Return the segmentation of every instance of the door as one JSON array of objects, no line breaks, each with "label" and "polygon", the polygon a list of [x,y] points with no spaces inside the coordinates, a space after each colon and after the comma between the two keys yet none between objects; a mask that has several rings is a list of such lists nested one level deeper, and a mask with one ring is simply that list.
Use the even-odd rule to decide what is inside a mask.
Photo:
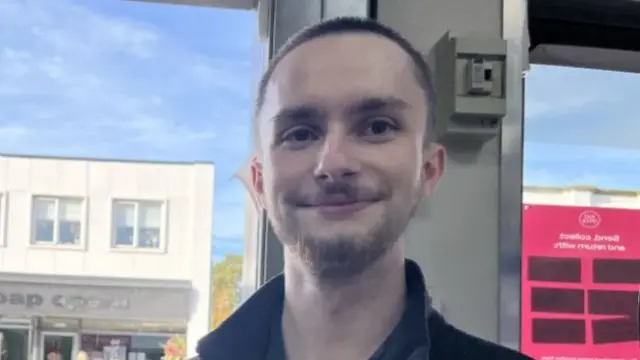
[{"label": "door", "polygon": [[41,333],[40,344],[40,350],[41,348],[40,360],[75,360],[78,352],[78,336],[76,333],[62,332],[53,332],[45,331]]}]

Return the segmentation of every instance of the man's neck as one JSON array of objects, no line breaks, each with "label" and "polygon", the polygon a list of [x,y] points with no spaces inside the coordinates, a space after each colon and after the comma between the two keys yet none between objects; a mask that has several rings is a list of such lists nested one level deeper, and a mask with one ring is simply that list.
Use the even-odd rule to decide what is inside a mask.
[{"label": "man's neck", "polygon": [[341,284],[328,284],[320,282],[295,261],[294,254],[286,254],[285,279],[285,304],[283,314],[283,334],[286,350],[290,360],[349,359],[368,359],[385,340],[399,321],[404,310],[406,288],[403,250],[400,242],[380,259],[356,278]]}]

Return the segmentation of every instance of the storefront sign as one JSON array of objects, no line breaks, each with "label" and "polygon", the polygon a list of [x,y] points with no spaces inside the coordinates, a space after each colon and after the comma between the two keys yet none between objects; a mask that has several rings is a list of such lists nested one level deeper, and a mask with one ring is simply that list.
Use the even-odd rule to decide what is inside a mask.
[{"label": "storefront sign", "polygon": [[[55,295],[48,299],[53,306],[72,310],[84,308],[105,309],[125,309],[129,307],[129,301],[125,298],[101,298],[76,296]],[[23,306],[30,309],[42,306],[47,300],[43,295],[35,293],[24,294],[22,293],[6,293],[0,292],[0,305],[8,305]]]},{"label": "storefront sign", "polygon": [[189,315],[190,293],[190,288],[167,288],[135,286],[106,286],[70,284],[62,284],[48,283],[4,281],[0,280],[0,314],[14,316],[86,316],[98,319],[105,318],[151,319],[158,320],[187,320]]},{"label": "storefront sign", "polygon": [[0,292],[0,305],[10,305],[23,306],[27,308],[32,308],[40,306],[43,304],[44,300],[42,296],[38,294],[7,293]]},{"label": "storefront sign", "polygon": [[522,327],[521,331],[522,351],[538,360],[635,360],[640,358],[640,327],[638,323],[640,278],[640,210],[536,205],[524,205],[523,212],[522,278]]}]

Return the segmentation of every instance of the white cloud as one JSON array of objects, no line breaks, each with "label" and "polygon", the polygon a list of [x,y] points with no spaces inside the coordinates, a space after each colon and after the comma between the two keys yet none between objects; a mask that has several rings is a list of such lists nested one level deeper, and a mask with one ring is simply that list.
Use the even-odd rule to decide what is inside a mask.
[{"label": "white cloud", "polygon": [[[0,108],[0,125],[19,120],[22,129],[20,133],[23,146],[36,144],[40,151],[53,151],[59,143],[73,141],[76,147],[83,148],[78,142],[84,142],[86,155],[96,152],[95,139],[109,137],[111,144],[105,150],[120,150],[123,143],[132,147],[197,154],[210,149],[217,138],[216,119],[225,117],[224,112],[212,113],[217,104],[228,100],[215,98],[217,93],[238,98],[249,94],[248,84],[238,81],[248,64],[226,59],[203,56],[184,47],[161,28],[142,21],[92,10],[65,0],[4,0],[0,6]],[[7,151],[5,144],[9,144],[16,132],[1,131],[0,136],[0,151]],[[194,95],[200,95],[200,104],[193,109],[188,99]],[[201,103],[205,92],[212,96],[209,105]],[[92,156],[110,156],[106,153]]]},{"label": "white cloud", "polygon": [[524,183],[530,185],[591,185],[608,188],[638,188],[640,171],[640,144],[636,135],[640,130],[640,124],[637,120],[637,90],[640,86],[640,75],[599,70],[562,67],[534,66],[526,81],[526,97]]}]

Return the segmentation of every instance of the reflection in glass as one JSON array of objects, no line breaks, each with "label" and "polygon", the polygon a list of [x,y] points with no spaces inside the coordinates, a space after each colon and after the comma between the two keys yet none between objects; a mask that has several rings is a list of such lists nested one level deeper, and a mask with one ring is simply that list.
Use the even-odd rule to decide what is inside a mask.
[{"label": "reflection in glass", "polygon": [[[522,350],[537,358],[549,354],[548,344],[560,344],[568,349],[563,355],[571,357],[630,358],[638,354],[637,304],[640,264],[640,247],[636,247],[637,227],[633,221],[624,222],[639,211],[638,190],[640,186],[640,142],[636,139],[640,124],[637,120],[637,92],[640,87],[640,76],[636,74],[591,69],[534,65],[526,79],[525,117],[524,121],[523,198],[525,208],[574,209],[584,212],[564,221],[548,213],[542,225],[546,229],[556,226],[559,233],[579,234],[554,247],[555,235],[538,235],[527,224],[528,214],[523,217],[523,268]],[[604,213],[614,214],[605,221]]]},{"label": "reflection in glass", "polygon": [[139,205],[139,214],[138,235],[139,247],[144,248],[160,248],[160,232],[162,219],[161,215],[162,211],[162,204],[151,202],[144,202]]},{"label": "reflection in glass", "polygon": [[81,239],[82,202],[77,200],[63,199],[59,201],[59,208],[58,212],[59,216],[58,223],[58,240],[60,244],[79,244]]},{"label": "reflection in glass", "polygon": [[171,337],[167,335],[134,335],[88,334],[83,334],[81,338],[81,350],[87,353],[88,357],[92,359],[98,358],[106,360],[161,360],[163,356],[163,349],[162,345]]},{"label": "reflection in glass", "polygon": [[135,205],[131,203],[116,202],[114,206],[115,228],[116,226],[115,233],[114,246],[134,246],[135,212]]},{"label": "reflection in glass", "polygon": [[35,242],[40,243],[54,243],[54,225],[56,213],[54,200],[34,198],[35,236]]},{"label": "reflection in glass", "polygon": [[73,360],[73,347],[74,339],[72,335],[68,335],[44,334],[43,349],[42,350],[43,356],[42,360]]},{"label": "reflection in glass", "polygon": [[29,330],[25,329],[0,329],[1,340],[0,355],[0,360],[22,360],[27,359],[29,354],[28,339]]}]

